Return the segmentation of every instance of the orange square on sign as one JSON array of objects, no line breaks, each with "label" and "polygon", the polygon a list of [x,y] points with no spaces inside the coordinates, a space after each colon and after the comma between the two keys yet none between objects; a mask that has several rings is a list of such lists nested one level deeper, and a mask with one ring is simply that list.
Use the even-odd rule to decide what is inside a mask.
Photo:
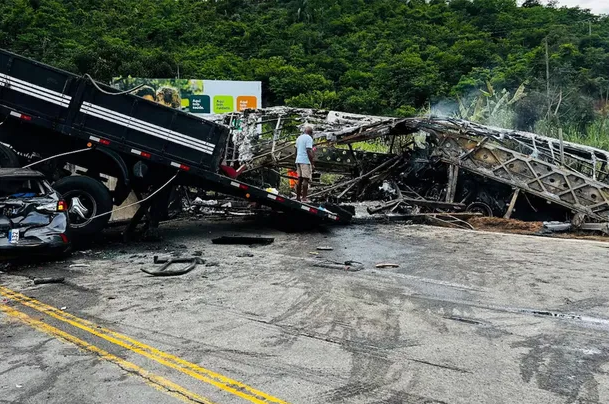
[{"label": "orange square on sign", "polygon": [[242,111],[248,109],[256,109],[257,107],[257,97],[253,96],[238,96],[237,99],[237,109],[238,111]]}]

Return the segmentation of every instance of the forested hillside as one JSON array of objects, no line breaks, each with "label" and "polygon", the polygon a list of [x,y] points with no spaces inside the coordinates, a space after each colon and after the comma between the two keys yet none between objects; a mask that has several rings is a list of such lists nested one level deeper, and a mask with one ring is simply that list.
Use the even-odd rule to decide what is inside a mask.
[{"label": "forested hillside", "polygon": [[0,47],[79,73],[89,73],[97,79],[108,81],[114,76],[175,77],[179,73],[182,78],[263,80],[266,106],[284,104],[338,109],[362,113],[404,116],[438,107],[440,112],[456,113],[458,101],[462,102],[461,114],[468,118],[491,121],[491,116],[509,108],[508,118],[500,118],[503,124],[531,130],[559,125],[578,133],[588,132],[588,142],[602,144],[608,108],[609,86],[609,18],[596,16],[583,10],[540,6],[535,0],[527,0],[521,8],[515,0],[263,0],[257,1],[235,0],[200,1],[194,0],[4,0],[0,5]]}]

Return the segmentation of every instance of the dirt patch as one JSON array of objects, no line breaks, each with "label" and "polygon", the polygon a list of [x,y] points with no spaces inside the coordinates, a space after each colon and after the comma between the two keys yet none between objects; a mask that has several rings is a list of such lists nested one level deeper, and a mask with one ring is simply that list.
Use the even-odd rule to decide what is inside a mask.
[{"label": "dirt patch", "polygon": [[497,231],[520,234],[538,234],[543,228],[543,222],[526,222],[512,219],[508,219],[492,217],[475,217],[468,220],[468,221],[476,230],[481,230]]}]

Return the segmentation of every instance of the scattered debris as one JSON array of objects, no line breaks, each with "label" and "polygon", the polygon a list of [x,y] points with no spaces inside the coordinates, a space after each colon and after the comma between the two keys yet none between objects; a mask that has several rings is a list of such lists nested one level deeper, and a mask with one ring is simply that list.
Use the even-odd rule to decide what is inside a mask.
[{"label": "scattered debris", "polygon": [[550,222],[543,222],[543,229],[549,232],[561,232],[570,231],[572,227],[571,223],[567,223],[561,222],[554,221]]},{"label": "scattered debris", "polygon": [[320,251],[331,251],[335,249],[333,247],[325,246],[322,246],[315,248]]},{"label": "scattered debris", "polygon": [[[154,264],[165,264],[157,270],[151,271],[141,267],[141,271],[153,276],[176,276],[185,274],[193,270],[197,264],[204,262],[199,258],[195,257],[187,258],[159,258],[158,256],[154,256]],[[176,264],[178,263],[186,263],[190,264],[183,268],[175,270],[167,270],[172,264]]]},{"label": "scattered debris", "polygon": [[235,256],[239,257],[254,257],[254,255],[255,254],[246,252],[244,253],[240,253]]},{"label": "scattered debris", "polygon": [[223,236],[218,238],[212,239],[212,244],[232,244],[255,245],[268,245],[274,242],[274,238],[266,237],[258,237],[236,236]]},{"label": "scattered debris", "polygon": [[219,266],[219,262],[217,261],[209,261],[211,262],[207,262],[205,266],[208,267],[212,267]]},{"label": "scattered debris", "polygon": [[549,233],[562,232],[566,232],[575,230],[578,231],[586,231],[599,232],[605,235],[609,235],[609,223],[584,223],[577,225],[567,222],[560,222],[555,221],[551,222],[543,222],[543,229]]},{"label": "scattered debris", "polygon": [[460,322],[473,325],[484,325],[482,322],[475,320],[467,318],[455,316],[451,316],[449,317],[443,317],[450,320],[451,320]]},{"label": "scattered debris", "polygon": [[57,283],[63,283],[65,279],[64,277],[52,277],[48,278],[34,278],[32,282],[36,285],[42,284]]},{"label": "scattered debris", "polygon": [[197,250],[193,252],[193,256],[200,257],[198,256],[202,256],[203,252],[201,250]]},{"label": "scattered debris", "polygon": [[380,263],[375,265],[375,268],[399,268],[399,264],[387,263]]},{"label": "scattered debris", "polygon": [[334,269],[352,272],[362,271],[364,268],[363,264],[360,262],[348,260],[350,261],[341,262],[325,260],[326,261],[312,263],[314,267],[318,267],[325,268]]},{"label": "scattered debris", "polygon": [[77,264],[73,264],[69,265],[69,268],[81,268],[90,267],[90,265],[89,264],[79,263],[75,263]]},{"label": "scattered debris", "polygon": [[435,214],[427,215],[425,218],[426,223],[442,227],[457,228],[461,228],[474,230],[474,228],[471,224],[464,220],[456,216],[456,212],[451,214]]}]

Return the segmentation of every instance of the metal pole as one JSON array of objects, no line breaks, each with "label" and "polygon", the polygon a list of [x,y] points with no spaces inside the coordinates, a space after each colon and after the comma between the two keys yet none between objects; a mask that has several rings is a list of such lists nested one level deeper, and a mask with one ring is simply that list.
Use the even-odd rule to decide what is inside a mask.
[{"label": "metal pole", "polygon": [[510,219],[514,209],[520,190],[519,188],[516,188],[513,193],[510,203],[506,212],[503,218]]},{"label": "metal pole", "polygon": [[564,166],[564,153],[563,136],[563,132],[562,128],[559,128],[558,131],[560,146],[560,153],[561,165]]},{"label": "metal pole", "polygon": [[548,39],[546,36],[545,41],[545,54],[546,76],[546,88],[548,108],[547,117],[545,117],[549,120],[551,116],[551,104],[552,106],[550,95],[550,82],[549,59]]},{"label": "metal pole", "polygon": [[276,126],[274,131],[273,132],[273,138],[271,152],[273,160],[275,160],[275,154],[276,142],[280,135],[280,130],[281,120],[280,116],[277,120]]},{"label": "metal pole", "polygon": [[453,203],[455,195],[458,178],[459,166],[455,165],[448,165],[448,175],[447,192],[445,198],[446,202]]}]

